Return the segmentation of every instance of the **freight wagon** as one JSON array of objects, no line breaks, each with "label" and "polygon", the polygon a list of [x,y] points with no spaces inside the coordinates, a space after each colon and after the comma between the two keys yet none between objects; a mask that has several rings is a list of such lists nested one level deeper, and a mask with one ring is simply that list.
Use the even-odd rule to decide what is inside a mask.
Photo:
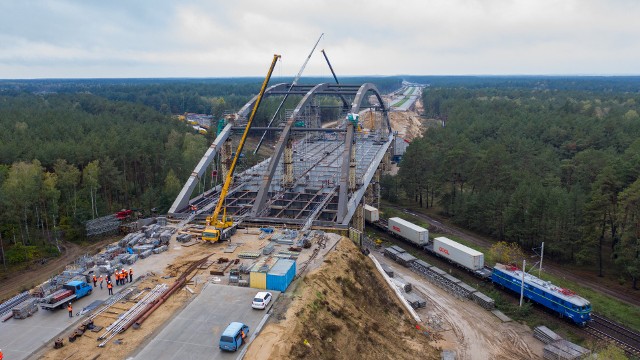
[{"label": "freight wagon", "polygon": [[[383,218],[372,224],[433,255],[444,258],[474,274],[474,275],[493,282],[497,286],[508,289],[519,294],[522,283],[522,272],[515,267],[497,264],[493,269],[484,265],[484,254],[478,251],[469,248],[450,239],[442,237],[437,238],[425,245],[421,242],[414,241],[417,231],[408,230],[403,232],[404,229],[424,229],[401,218],[390,218],[387,224]],[[568,318],[577,325],[584,326],[590,321],[591,306],[590,302],[567,289],[563,289],[529,274],[525,273],[525,279],[524,296],[557,314],[562,318]],[[385,249],[385,255],[400,263],[404,263],[398,255],[405,251],[401,248],[395,246]],[[398,227],[400,231],[395,231],[394,226]],[[400,222],[402,227],[398,226]]]},{"label": "freight wagon", "polygon": [[428,230],[422,227],[405,220],[397,217],[393,217],[388,219],[388,231],[420,247],[424,247],[428,244],[429,240]]}]

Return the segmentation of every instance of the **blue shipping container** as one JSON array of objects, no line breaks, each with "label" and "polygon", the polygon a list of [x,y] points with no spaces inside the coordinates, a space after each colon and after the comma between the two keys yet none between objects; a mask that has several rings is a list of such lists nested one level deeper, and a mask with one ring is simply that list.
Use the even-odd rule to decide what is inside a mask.
[{"label": "blue shipping container", "polygon": [[286,259],[279,259],[273,267],[268,271],[266,278],[266,288],[269,290],[274,290],[284,292],[289,285],[292,281],[296,274],[296,263],[294,260]]}]

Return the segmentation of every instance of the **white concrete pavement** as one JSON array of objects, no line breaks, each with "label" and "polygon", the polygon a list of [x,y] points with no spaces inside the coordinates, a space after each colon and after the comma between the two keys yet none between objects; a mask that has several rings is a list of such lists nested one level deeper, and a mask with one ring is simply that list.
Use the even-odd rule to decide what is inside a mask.
[{"label": "white concrete pavement", "polygon": [[[189,359],[194,360],[203,359],[236,359],[239,353],[222,352],[218,346],[221,334],[229,323],[235,321],[243,322],[250,327],[249,336],[250,340],[254,336],[258,325],[267,314],[267,310],[256,310],[251,308],[251,303],[254,296],[260,290],[233,286],[208,284],[199,295],[151,340],[133,358],[137,360],[153,359]],[[274,297],[272,304],[277,300],[280,292],[272,291]],[[243,344],[241,350],[249,344]]]}]

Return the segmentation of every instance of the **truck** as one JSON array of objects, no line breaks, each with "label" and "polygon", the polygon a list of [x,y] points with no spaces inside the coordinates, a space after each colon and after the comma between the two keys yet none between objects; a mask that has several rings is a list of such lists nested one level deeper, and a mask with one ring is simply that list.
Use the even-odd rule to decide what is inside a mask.
[{"label": "truck", "polygon": [[74,280],[63,285],[63,288],[45,297],[44,302],[40,304],[41,308],[47,310],[53,310],[64,307],[70,301],[79,299],[92,293],[92,287],[84,281]]},{"label": "truck", "polygon": [[429,239],[428,230],[398,217],[388,218],[388,231],[418,246],[423,247],[427,246]]},{"label": "truck", "polygon": [[475,271],[480,270],[484,268],[484,254],[476,250],[470,248],[445,237],[436,237],[433,242],[433,252],[440,256],[449,260],[452,262],[470,270]]}]

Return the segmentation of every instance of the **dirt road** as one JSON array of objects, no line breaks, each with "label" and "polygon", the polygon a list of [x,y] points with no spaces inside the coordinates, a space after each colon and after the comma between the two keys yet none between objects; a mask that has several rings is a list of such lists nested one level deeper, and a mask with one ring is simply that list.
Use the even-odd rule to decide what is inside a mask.
[{"label": "dirt road", "polygon": [[66,266],[74,262],[77,258],[86,253],[93,254],[106,244],[113,242],[114,238],[108,238],[91,244],[87,246],[82,246],[68,242],[61,243],[62,252],[62,256],[48,260],[45,264],[32,265],[30,269],[11,274],[7,274],[6,279],[2,279],[2,285],[0,288],[0,302],[4,301],[21,292],[30,289],[42,283],[48,279],[64,270]]},{"label": "dirt road", "polygon": [[[599,292],[618,299],[629,304],[636,306],[640,306],[640,292],[627,288],[613,284],[603,284],[603,279],[594,274],[579,273],[562,265],[546,259],[543,266],[545,271],[555,276],[561,277],[575,282]],[[431,216],[407,210],[403,208],[391,205],[387,205],[393,208],[404,212],[427,221],[434,226],[445,232],[455,235],[469,242],[481,246],[488,247],[493,243],[489,240],[464,231],[457,228]]]},{"label": "dirt road", "polygon": [[495,316],[469,300],[456,298],[442,289],[430,283],[423,277],[377,253],[373,255],[381,262],[392,268],[394,272],[394,278],[401,278],[412,284],[413,292],[418,294],[427,300],[427,307],[417,311],[424,321],[430,324],[432,330],[443,336],[435,345],[446,350],[452,350],[456,352],[456,359],[542,359],[543,345],[540,341],[534,339],[531,331],[527,326],[512,322],[503,323]]}]

